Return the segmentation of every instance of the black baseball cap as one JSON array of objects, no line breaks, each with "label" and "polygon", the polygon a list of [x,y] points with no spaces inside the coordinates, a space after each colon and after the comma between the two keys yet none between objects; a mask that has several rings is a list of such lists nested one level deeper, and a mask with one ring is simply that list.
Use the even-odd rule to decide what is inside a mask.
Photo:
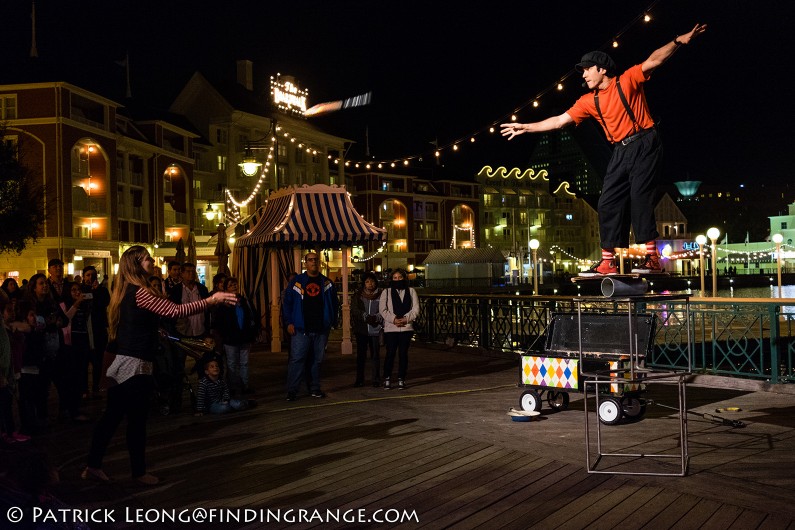
[{"label": "black baseball cap", "polygon": [[615,73],[616,68],[616,64],[613,60],[607,53],[600,51],[592,51],[585,54],[582,58],[580,62],[575,65],[575,69],[580,72],[581,72],[585,69],[595,65],[606,70],[609,75]]}]

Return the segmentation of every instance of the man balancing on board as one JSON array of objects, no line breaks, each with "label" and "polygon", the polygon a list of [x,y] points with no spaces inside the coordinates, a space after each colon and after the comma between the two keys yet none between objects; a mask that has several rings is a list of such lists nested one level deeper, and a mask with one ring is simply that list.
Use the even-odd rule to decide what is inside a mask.
[{"label": "man balancing on board", "polygon": [[706,25],[697,24],[690,32],[679,36],[655,51],[641,64],[633,66],[616,78],[616,64],[609,55],[598,50],[585,54],[576,66],[590,92],[580,97],[570,109],[560,115],[535,123],[501,123],[502,135],[509,139],[527,132],[542,132],[561,128],[572,123],[578,124],[588,117],[597,118],[614,149],[604,179],[598,209],[602,258],[588,271],[579,276],[605,276],[619,273],[614,257],[615,248],[628,248],[630,221],[634,231],[637,243],[646,245],[645,261],[631,272],[644,274],[663,272],[655,242],[658,235],[654,211],[655,186],[662,160],[662,146],[646,102],[643,86],[653,71],[673,55],[675,51],[706,30]]}]

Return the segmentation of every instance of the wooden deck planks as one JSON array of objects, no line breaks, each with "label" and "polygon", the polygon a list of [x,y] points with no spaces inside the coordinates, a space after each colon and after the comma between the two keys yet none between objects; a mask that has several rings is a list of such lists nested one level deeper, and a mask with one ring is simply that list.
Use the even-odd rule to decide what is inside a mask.
[{"label": "wooden deck planks", "polygon": [[[787,463],[794,431],[766,425],[739,431],[714,426],[692,425],[690,477],[651,477],[586,473],[581,457],[581,425],[579,418],[550,415],[529,430],[494,420],[505,411],[493,405],[495,399],[506,399],[507,391],[473,394],[468,401],[455,394],[462,384],[451,380],[445,392],[429,393],[427,397],[402,394],[361,391],[345,400],[349,371],[340,370],[341,385],[328,384],[332,396],[326,400],[301,400],[296,404],[285,404],[280,390],[267,393],[262,407],[230,416],[195,418],[186,414],[152,418],[149,430],[148,458],[154,473],[165,479],[161,486],[141,490],[122,478],[129,467],[122,428],[109,448],[106,470],[123,479],[106,486],[76,480],[90,433],[85,427],[67,425],[45,442],[60,451],[59,462],[66,486],[62,495],[69,504],[85,507],[210,507],[354,509],[414,509],[421,520],[406,527],[443,528],[557,528],[566,529],[649,528],[760,528],[767,529],[794,528],[792,512],[785,502],[793,479],[776,469],[779,459]],[[651,413],[646,423],[622,427],[630,442],[659,439]],[[445,421],[440,413],[464,403],[482,405],[489,411],[471,411],[466,421]],[[557,448],[557,441],[578,440],[574,450]],[[492,379],[488,383],[472,382],[472,388],[498,388]],[[334,528],[348,524],[310,524],[296,526]],[[297,527],[285,522],[268,528]],[[437,363],[441,366],[453,366],[455,361]]]}]

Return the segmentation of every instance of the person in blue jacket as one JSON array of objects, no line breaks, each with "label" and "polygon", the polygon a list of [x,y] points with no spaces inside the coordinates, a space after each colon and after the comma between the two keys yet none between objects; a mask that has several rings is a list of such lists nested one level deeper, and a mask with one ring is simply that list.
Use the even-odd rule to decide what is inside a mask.
[{"label": "person in blue jacket", "polygon": [[304,377],[306,355],[311,355],[313,360],[310,370],[311,375],[310,396],[324,399],[325,394],[320,387],[320,366],[322,362],[330,330],[337,322],[337,307],[338,303],[336,290],[332,281],[320,273],[320,265],[318,253],[308,252],[304,259],[306,272],[299,274],[288,284],[283,301],[283,317],[291,342],[288,369],[287,400],[292,402],[296,399],[299,386]]}]

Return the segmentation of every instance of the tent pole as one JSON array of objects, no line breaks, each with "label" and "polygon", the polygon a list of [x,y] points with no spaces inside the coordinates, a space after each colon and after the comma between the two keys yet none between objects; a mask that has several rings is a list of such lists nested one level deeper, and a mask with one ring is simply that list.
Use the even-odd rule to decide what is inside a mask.
[{"label": "tent pole", "polygon": [[276,248],[270,250],[271,282],[271,333],[272,337],[271,344],[271,352],[275,353],[281,351],[280,298],[280,289],[278,261]]},{"label": "tent pole", "polygon": [[293,246],[293,269],[296,274],[300,274],[302,271],[302,261],[301,250],[300,246]]},{"label": "tent pole", "polygon": [[342,256],[342,334],[341,353],[344,355],[352,355],[351,330],[350,308],[348,292],[348,272],[349,248],[345,246],[341,246]]}]

